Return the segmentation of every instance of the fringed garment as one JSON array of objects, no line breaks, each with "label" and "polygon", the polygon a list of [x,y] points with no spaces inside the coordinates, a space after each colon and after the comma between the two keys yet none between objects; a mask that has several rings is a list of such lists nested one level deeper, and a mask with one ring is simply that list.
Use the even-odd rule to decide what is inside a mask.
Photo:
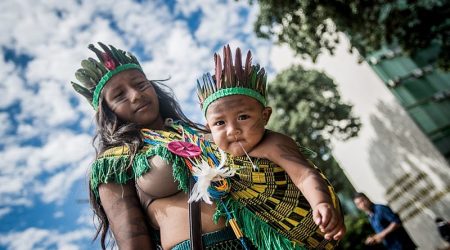
[{"label": "fringed garment", "polygon": [[[230,227],[227,227],[219,231],[208,233],[202,235],[202,239],[205,250],[244,250],[244,249],[239,239],[237,239],[234,233]],[[174,246],[171,250],[191,250],[190,245],[190,240],[186,240],[181,242]],[[249,244],[250,245],[249,249],[251,250],[255,249]]]},{"label": "fringed garment", "polygon": [[[226,165],[236,169],[236,174],[229,179],[230,188],[229,194],[217,202],[217,209],[214,219],[226,215],[222,204],[226,204],[226,209],[234,216],[245,237],[251,240],[252,244],[258,249],[333,249],[337,245],[336,241],[324,239],[323,234],[313,220],[311,207],[301,192],[294,184],[286,172],[280,167],[265,159],[252,158],[253,163],[259,167],[255,170],[247,157],[228,157]],[[131,171],[126,169],[129,163],[128,149],[122,147],[118,147],[107,150],[93,163],[90,180],[92,189],[98,198],[98,184],[111,182],[123,184],[130,180],[135,179],[151,170],[147,158],[157,155],[161,157],[172,164],[174,179],[178,181],[180,190],[188,192],[190,162],[185,159],[170,152],[167,146],[168,142],[185,140],[186,136],[195,144],[202,148],[202,155],[210,160],[213,153],[217,157],[218,151],[216,146],[205,140],[188,127],[176,123],[172,125],[172,131],[144,130],[146,144],[134,158]],[[326,180],[333,202],[334,207],[340,211],[339,201],[331,185],[322,173],[322,178]]]}]

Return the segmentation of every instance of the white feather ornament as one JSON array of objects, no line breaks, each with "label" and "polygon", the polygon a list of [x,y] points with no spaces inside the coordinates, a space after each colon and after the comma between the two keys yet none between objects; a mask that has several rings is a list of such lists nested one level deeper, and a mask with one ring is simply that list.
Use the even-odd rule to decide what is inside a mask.
[{"label": "white feather ornament", "polygon": [[193,171],[192,172],[193,176],[197,178],[196,182],[193,188],[188,202],[197,201],[201,199],[207,203],[212,205],[211,196],[208,191],[208,189],[212,182],[216,182],[235,175],[235,170],[225,166],[226,159],[226,155],[224,151],[220,150],[221,157],[221,161],[217,167],[213,167],[209,165],[206,161],[202,160],[201,163],[194,163]]}]

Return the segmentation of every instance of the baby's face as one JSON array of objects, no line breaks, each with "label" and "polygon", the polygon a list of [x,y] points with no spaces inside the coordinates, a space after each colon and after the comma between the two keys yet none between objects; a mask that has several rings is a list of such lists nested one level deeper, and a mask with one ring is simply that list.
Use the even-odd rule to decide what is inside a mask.
[{"label": "baby's face", "polygon": [[241,156],[245,154],[242,148],[244,148],[246,152],[250,152],[261,140],[264,134],[266,124],[271,114],[271,110],[268,106],[264,108],[256,99],[243,95],[231,95],[219,99],[215,101],[208,107],[206,115],[207,124],[211,131],[214,141],[222,150],[234,156]]}]

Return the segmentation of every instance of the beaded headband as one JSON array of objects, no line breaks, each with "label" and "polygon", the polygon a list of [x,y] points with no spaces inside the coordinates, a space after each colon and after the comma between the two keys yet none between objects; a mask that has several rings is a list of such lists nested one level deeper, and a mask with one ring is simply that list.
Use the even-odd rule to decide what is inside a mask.
[{"label": "beaded headband", "polygon": [[83,96],[89,101],[96,111],[98,108],[101,91],[108,81],[115,75],[125,70],[133,69],[137,69],[144,73],[136,57],[130,53],[116,48],[111,45],[107,46],[100,42],[98,42],[99,46],[103,49],[103,52],[91,44],[87,47],[97,55],[99,61],[89,57],[89,58],[81,61],[81,68],[76,71],[75,76],[80,82],[82,85],[72,82],[71,83],[76,92],[80,93]]},{"label": "beaded headband", "polygon": [[242,64],[241,53],[239,48],[236,49],[234,66],[232,62],[232,56],[230,46],[228,45],[223,47],[223,69],[220,55],[216,54],[214,55],[215,67],[215,75],[213,76],[209,73],[207,73],[197,80],[197,94],[205,117],[208,108],[211,103],[226,96],[235,95],[245,95],[253,98],[260,102],[264,106],[266,106],[266,88],[267,76],[265,70],[258,65],[251,65],[252,57],[251,52],[248,51],[244,67]]}]

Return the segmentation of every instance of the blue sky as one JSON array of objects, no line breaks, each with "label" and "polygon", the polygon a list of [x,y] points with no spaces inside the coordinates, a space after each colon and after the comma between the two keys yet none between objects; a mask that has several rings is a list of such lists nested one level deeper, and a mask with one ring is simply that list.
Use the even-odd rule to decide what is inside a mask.
[{"label": "blue sky", "polygon": [[203,121],[194,94],[195,79],[204,72],[211,71],[213,66],[212,55],[226,43],[246,49],[253,49],[254,60],[270,68],[270,42],[256,38],[253,32],[253,23],[257,13],[257,6],[248,6],[247,1],[135,1],[127,0],[114,2],[98,0],[92,1],[66,1],[2,0],[0,4],[2,11],[0,18],[0,134],[0,156],[2,160],[0,171],[0,249],[98,249],[98,243],[91,243],[93,233],[92,214],[88,205],[87,178],[89,167],[95,154],[91,144],[94,126],[93,111],[87,102],[75,94],[69,83],[76,80],[74,74],[81,60],[94,55],[87,48],[87,44],[102,41],[133,52],[140,58],[146,74],[152,79],[171,78],[167,85],[172,87],[188,116],[197,121]]}]

